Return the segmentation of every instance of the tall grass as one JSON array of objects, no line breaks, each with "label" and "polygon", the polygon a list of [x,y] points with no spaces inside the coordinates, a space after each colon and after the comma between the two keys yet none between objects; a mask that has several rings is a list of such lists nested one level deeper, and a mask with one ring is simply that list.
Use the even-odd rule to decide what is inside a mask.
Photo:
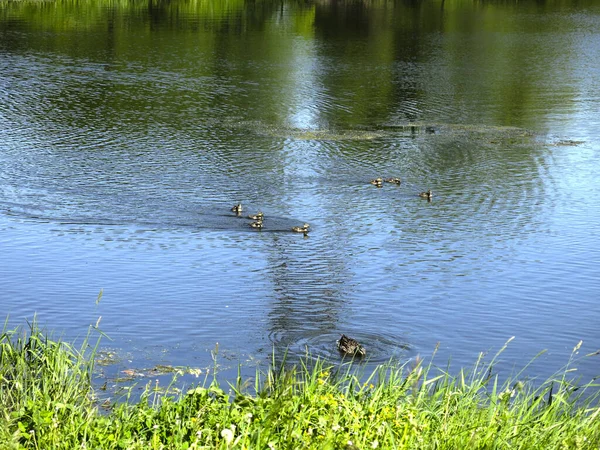
[{"label": "tall grass", "polygon": [[82,420],[91,420],[94,413],[91,384],[93,368],[93,358],[89,357],[95,349],[86,352],[90,347],[88,337],[84,340],[80,350],[67,343],[52,339],[41,332],[34,320],[27,331],[18,328],[8,332],[5,324],[0,339],[0,403],[2,410],[0,417],[0,442],[17,446],[17,444],[30,448],[48,448],[41,442],[52,441],[61,442],[65,432],[74,433]]},{"label": "tall grass", "polygon": [[140,401],[116,403],[109,413],[100,413],[94,400],[91,382],[94,349],[87,340],[80,349],[46,337],[33,325],[27,333],[5,331],[0,340],[0,448],[65,449],[85,448],[130,449],[246,448],[251,449],[317,448],[322,449],[417,448],[596,448],[600,446],[598,387],[593,381],[579,386],[571,380],[574,358],[557,375],[538,385],[520,381],[518,377],[501,382],[495,371],[496,359],[503,349],[488,363],[481,356],[470,370],[461,370],[455,375],[435,367],[432,358],[426,366],[421,360],[401,366],[391,364],[379,366],[372,374],[360,374],[352,364],[333,365],[320,361],[290,367],[273,365],[265,372],[258,372],[253,387],[241,380],[225,389],[213,378],[176,397],[159,394],[148,385]]}]

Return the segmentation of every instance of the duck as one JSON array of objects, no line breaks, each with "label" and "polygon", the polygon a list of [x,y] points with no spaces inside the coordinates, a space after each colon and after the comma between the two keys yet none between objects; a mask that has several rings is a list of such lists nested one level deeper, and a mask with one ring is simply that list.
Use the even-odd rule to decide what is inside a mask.
[{"label": "duck", "polygon": [[356,340],[342,334],[340,339],[337,342],[337,347],[340,352],[346,355],[357,356],[362,357],[366,355],[366,351],[363,346],[359,344]]},{"label": "duck", "polygon": [[385,182],[396,184],[399,185],[401,184],[401,179],[399,178],[393,177],[391,178],[387,178],[386,177]]},{"label": "duck", "polygon": [[431,190],[427,190],[429,191],[419,193],[418,195],[422,198],[427,198],[425,199],[431,200],[433,195]]},{"label": "duck", "polygon": [[256,228],[261,229],[263,227],[263,223],[262,220],[258,220],[260,221],[252,222],[248,225],[253,228]]},{"label": "duck", "polygon": [[292,227],[292,231],[302,233],[308,233],[310,225],[307,223],[306,223],[302,226],[298,226]]},{"label": "duck", "polygon": [[243,208],[241,203],[239,203],[231,208],[231,211],[236,213],[238,214],[242,212]]},{"label": "duck", "polygon": [[382,187],[383,183],[383,179],[379,177],[372,180],[370,180],[370,184],[374,185],[377,187]]},{"label": "duck", "polygon": [[253,215],[249,215],[248,218],[254,220],[258,220],[262,221],[264,214],[263,213],[259,211],[257,214]]}]

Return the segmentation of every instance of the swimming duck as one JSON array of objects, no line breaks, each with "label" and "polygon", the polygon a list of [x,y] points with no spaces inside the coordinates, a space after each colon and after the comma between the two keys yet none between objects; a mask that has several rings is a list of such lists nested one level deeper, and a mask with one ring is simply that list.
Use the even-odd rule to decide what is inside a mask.
[{"label": "swimming duck", "polygon": [[292,227],[292,231],[296,232],[307,233],[308,233],[310,225],[307,223],[306,223],[302,226],[298,226]]},{"label": "swimming duck", "polygon": [[401,179],[399,178],[394,177],[392,178],[386,178],[385,180],[386,182],[400,185],[401,183]]},{"label": "swimming duck", "polygon": [[248,225],[253,228],[259,228],[259,229],[263,227],[263,224],[262,220],[258,220],[260,221],[252,222]]},{"label": "swimming duck", "polygon": [[377,187],[382,187],[383,183],[383,179],[381,178],[375,178],[377,179],[370,180],[370,184],[375,185]]},{"label": "swimming duck", "polygon": [[257,214],[253,215],[249,215],[248,218],[254,220],[258,220],[262,221],[263,217],[264,216],[262,212],[258,212]]},{"label": "swimming duck", "polygon": [[231,211],[237,213],[237,214],[241,213],[243,208],[241,203],[239,203],[231,208]]},{"label": "swimming duck", "polygon": [[342,334],[340,339],[337,342],[337,346],[338,350],[346,355],[358,356],[362,357],[366,355],[366,350],[355,340],[343,334]]},{"label": "swimming duck", "polygon": [[429,200],[433,199],[432,198],[432,192],[431,190],[427,190],[429,191],[419,193],[419,195],[421,198],[425,198]]}]

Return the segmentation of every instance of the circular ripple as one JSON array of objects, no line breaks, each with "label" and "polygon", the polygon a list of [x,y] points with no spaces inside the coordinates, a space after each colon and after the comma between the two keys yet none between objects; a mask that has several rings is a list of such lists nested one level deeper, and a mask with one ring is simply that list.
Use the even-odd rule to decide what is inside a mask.
[{"label": "circular ripple", "polygon": [[[412,347],[406,340],[398,336],[377,334],[365,332],[352,332],[351,337],[357,340],[366,349],[366,356],[357,361],[373,364],[379,364],[391,361],[406,360],[412,356]],[[341,337],[342,332],[327,332],[299,337],[292,342],[287,344],[288,361],[295,362],[302,358],[317,359],[335,362],[343,360],[349,361],[351,358],[340,353],[337,348],[337,340]],[[285,337],[278,344],[285,343]]]}]

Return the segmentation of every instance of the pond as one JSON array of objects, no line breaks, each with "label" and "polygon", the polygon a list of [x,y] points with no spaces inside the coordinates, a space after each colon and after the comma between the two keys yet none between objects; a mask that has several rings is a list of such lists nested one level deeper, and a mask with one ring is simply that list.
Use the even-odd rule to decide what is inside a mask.
[{"label": "pond", "polygon": [[[542,350],[548,351],[529,368],[529,376],[547,377],[566,364],[574,347],[583,339],[579,357],[600,348],[600,203],[599,199],[600,135],[600,7],[594,2],[433,2],[157,1],[0,2],[0,309],[11,327],[33,320],[70,340],[83,337],[94,324],[106,335],[100,349],[117,360],[109,375],[163,365],[210,369],[217,344],[221,375],[234,378],[239,364],[246,376],[275,357],[296,361],[306,353],[336,362],[342,360],[335,343],[342,332],[362,342],[367,352],[366,370],[392,358],[401,362],[436,353],[439,365],[471,366],[481,352],[495,353],[514,335],[501,360],[506,372],[523,366]],[[597,358],[583,358],[577,365],[584,382],[599,374]],[[246,215],[264,212],[263,229],[250,227]],[[378,177],[399,177],[402,183],[369,184]],[[291,228],[309,222],[309,234],[291,232]],[[417,195],[426,190],[434,192],[431,202]],[[244,209],[238,216],[230,209],[240,202]]]}]

